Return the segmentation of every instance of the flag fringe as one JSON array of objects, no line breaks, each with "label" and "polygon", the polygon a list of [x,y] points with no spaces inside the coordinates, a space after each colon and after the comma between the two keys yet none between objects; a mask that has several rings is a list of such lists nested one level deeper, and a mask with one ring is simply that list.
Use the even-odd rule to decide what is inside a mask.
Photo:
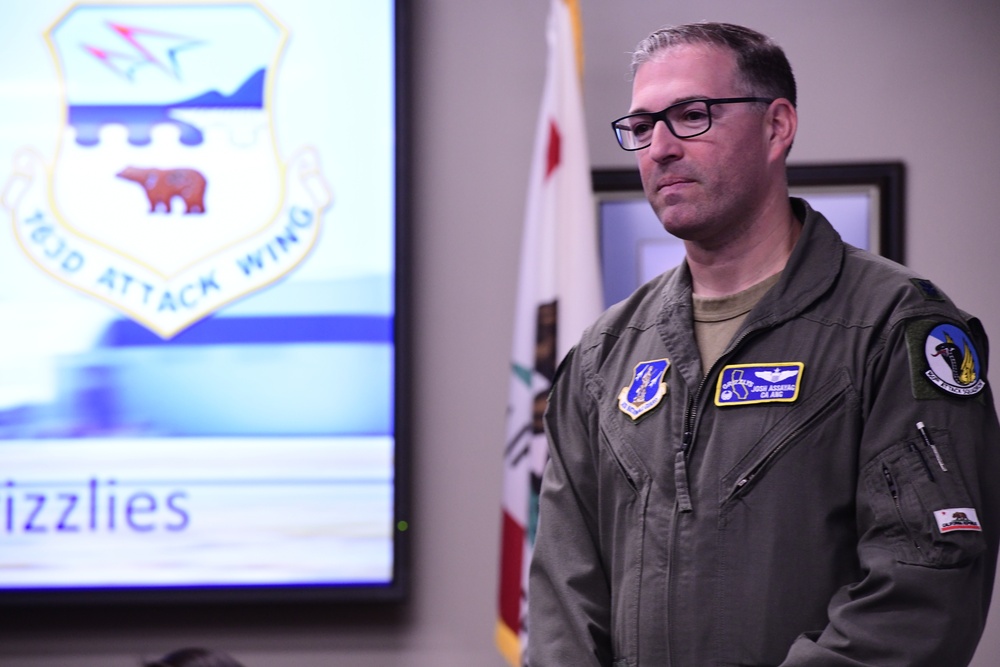
[{"label": "flag fringe", "polygon": [[516,633],[514,632],[502,622],[498,622],[495,635],[495,639],[498,650],[511,667],[520,667],[521,649],[520,642]]}]

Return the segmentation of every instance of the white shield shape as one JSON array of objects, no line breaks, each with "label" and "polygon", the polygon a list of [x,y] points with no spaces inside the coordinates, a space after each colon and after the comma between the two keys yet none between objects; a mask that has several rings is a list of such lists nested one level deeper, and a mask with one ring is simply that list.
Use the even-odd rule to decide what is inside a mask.
[{"label": "white shield shape", "polygon": [[223,5],[76,5],[46,33],[62,76],[66,114],[54,162],[45,166],[33,153],[20,156],[17,173],[25,185],[15,200],[15,225],[22,247],[41,268],[75,288],[107,301],[165,339],[230,302],[270,284],[296,267],[307,255],[317,237],[321,215],[330,198],[314,151],[302,151],[284,162],[277,150],[271,104],[287,31],[260,7],[250,3]]}]

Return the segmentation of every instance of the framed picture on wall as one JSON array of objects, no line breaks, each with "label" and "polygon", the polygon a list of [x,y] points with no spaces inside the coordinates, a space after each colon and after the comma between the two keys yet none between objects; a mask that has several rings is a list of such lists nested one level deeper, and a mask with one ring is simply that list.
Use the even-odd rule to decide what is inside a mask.
[{"label": "framed picture on wall", "polygon": [[[788,166],[790,195],[803,198],[828,218],[846,242],[902,263],[904,259],[904,197],[905,171],[902,162],[875,163],[798,165]],[[605,306],[609,306],[625,298],[640,285],[681,262],[684,256],[683,242],[665,232],[645,197],[638,171],[633,169],[593,170],[592,177],[598,214]]]}]

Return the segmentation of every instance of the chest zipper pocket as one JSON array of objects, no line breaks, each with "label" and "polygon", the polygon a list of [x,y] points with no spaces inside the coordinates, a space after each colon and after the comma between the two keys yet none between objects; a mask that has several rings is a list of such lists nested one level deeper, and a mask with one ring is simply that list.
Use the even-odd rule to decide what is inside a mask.
[{"label": "chest zipper pocket", "polygon": [[767,471],[786,450],[798,442],[803,435],[835,413],[837,408],[847,399],[846,393],[850,385],[846,371],[841,371],[836,377],[806,402],[799,406],[799,410],[804,411],[804,417],[794,411],[765,435],[763,440],[777,440],[774,444],[767,447],[766,452],[743,472],[736,477],[736,481],[731,487],[726,502],[737,499],[749,491],[760,476]]},{"label": "chest zipper pocket", "polygon": [[618,451],[611,443],[607,434],[602,431],[600,435],[603,447],[607,455],[612,461],[626,484],[634,494],[638,495],[640,491],[639,477],[636,473],[630,472],[630,467],[623,458],[628,453]]}]

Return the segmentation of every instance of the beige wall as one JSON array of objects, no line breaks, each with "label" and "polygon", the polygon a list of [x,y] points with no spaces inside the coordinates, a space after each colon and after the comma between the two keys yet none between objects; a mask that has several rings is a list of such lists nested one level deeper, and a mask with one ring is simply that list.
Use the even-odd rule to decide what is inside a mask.
[{"label": "beige wall", "polygon": [[[425,0],[413,3],[413,216],[410,233],[413,249],[413,458],[414,514],[413,601],[407,609],[393,613],[370,609],[273,612],[207,610],[167,623],[134,617],[88,618],[64,612],[44,624],[0,623],[0,665],[7,667],[134,667],[138,656],[196,642],[230,649],[251,667],[502,667],[492,644],[499,522],[500,458],[518,247],[532,137],[543,77],[545,0]],[[586,40],[586,106],[594,166],[630,166],[630,157],[615,146],[607,122],[628,107],[627,51],[651,29],[663,24],[705,19],[741,22],[771,34],[787,49],[800,85],[800,130],[792,158],[799,162],[902,160],[908,168],[907,226],[909,264],[933,279],[1000,338],[1000,290],[996,286],[1000,240],[994,225],[1000,163],[1000,135],[995,124],[1000,108],[1000,4],[986,0],[838,0],[702,1],[581,0]],[[975,662],[978,667],[1000,664],[1000,607]]]}]

